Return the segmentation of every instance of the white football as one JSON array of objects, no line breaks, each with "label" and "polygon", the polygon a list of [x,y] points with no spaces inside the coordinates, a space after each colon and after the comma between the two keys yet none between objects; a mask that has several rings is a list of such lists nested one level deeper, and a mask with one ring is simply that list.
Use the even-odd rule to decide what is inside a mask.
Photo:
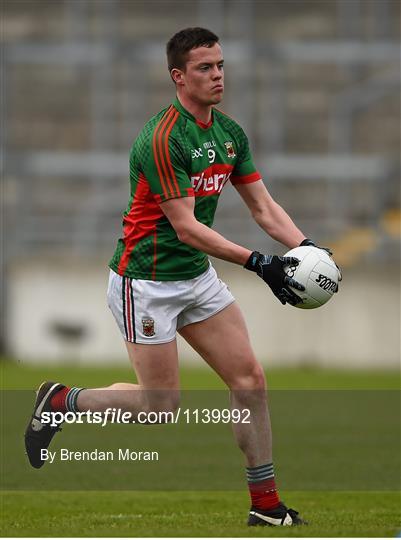
[{"label": "white football", "polygon": [[301,246],[290,250],[283,256],[288,257],[295,257],[300,260],[299,266],[286,266],[284,269],[288,276],[293,278],[305,287],[305,291],[301,291],[291,288],[296,294],[302,298],[301,302],[294,306],[303,309],[313,309],[322,306],[330,300],[337,289],[340,277],[340,273],[334,261],[324,250],[311,246]]}]

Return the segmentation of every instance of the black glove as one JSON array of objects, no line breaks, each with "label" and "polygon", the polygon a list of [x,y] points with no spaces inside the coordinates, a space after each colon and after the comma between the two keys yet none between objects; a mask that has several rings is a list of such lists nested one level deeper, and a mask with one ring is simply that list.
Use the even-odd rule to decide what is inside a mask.
[{"label": "black glove", "polygon": [[[323,250],[327,252],[329,256],[333,256],[333,253],[329,248],[317,246],[313,241],[307,238],[306,238],[301,242],[300,246],[311,246],[316,247]],[[342,272],[338,265],[333,261],[338,269],[339,275],[338,281],[341,282],[342,280]],[[338,292],[338,284],[337,287],[335,291],[333,292]]]},{"label": "black glove", "polygon": [[330,248],[318,246],[311,240],[307,238],[305,238],[300,244],[299,246],[312,246],[323,250],[327,252],[330,257],[333,254]]},{"label": "black glove", "polygon": [[294,306],[303,300],[291,290],[289,286],[293,287],[298,290],[304,291],[305,287],[285,274],[283,267],[287,265],[296,266],[300,263],[296,257],[281,257],[274,255],[264,255],[254,250],[243,268],[253,271],[267,283],[275,295],[284,306],[287,302]]}]

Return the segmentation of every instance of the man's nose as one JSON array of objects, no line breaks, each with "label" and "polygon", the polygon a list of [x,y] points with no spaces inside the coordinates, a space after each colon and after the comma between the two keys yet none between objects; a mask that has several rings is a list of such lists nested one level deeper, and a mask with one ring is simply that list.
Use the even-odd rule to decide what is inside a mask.
[{"label": "man's nose", "polygon": [[215,66],[213,69],[212,73],[213,79],[218,79],[222,78],[223,75],[221,71],[218,66]]}]

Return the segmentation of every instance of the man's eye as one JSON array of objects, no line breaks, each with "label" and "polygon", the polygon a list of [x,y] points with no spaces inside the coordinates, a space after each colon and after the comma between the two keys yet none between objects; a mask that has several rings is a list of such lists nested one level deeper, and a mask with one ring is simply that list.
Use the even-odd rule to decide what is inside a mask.
[{"label": "man's eye", "polygon": [[202,71],[206,71],[210,68],[207,66],[203,66],[199,69]]},{"label": "man's eye", "polygon": [[219,64],[218,67],[220,70],[223,70],[224,66],[223,64]]}]

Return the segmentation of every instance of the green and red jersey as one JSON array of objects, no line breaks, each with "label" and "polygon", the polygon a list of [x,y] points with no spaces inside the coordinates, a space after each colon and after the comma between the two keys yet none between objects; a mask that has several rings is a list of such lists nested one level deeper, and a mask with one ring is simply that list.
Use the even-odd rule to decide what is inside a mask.
[{"label": "green and red jersey", "polygon": [[131,194],[129,204],[123,218],[123,237],[119,239],[110,267],[117,273],[131,278],[164,281],[192,279],[208,269],[209,262],[206,254],[180,241],[174,229],[160,208],[160,203],[173,198],[184,197],[195,197],[195,218],[208,227],[212,226],[219,197],[226,183],[239,184],[254,182],[262,178],[253,163],[247,138],[241,127],[232,119],[218,110],[213,108],[211,122],[206,125],[195,119],[176,99],[173,104],[156,115],[146,124],[133,145],[130,155],[130,176]]}]

